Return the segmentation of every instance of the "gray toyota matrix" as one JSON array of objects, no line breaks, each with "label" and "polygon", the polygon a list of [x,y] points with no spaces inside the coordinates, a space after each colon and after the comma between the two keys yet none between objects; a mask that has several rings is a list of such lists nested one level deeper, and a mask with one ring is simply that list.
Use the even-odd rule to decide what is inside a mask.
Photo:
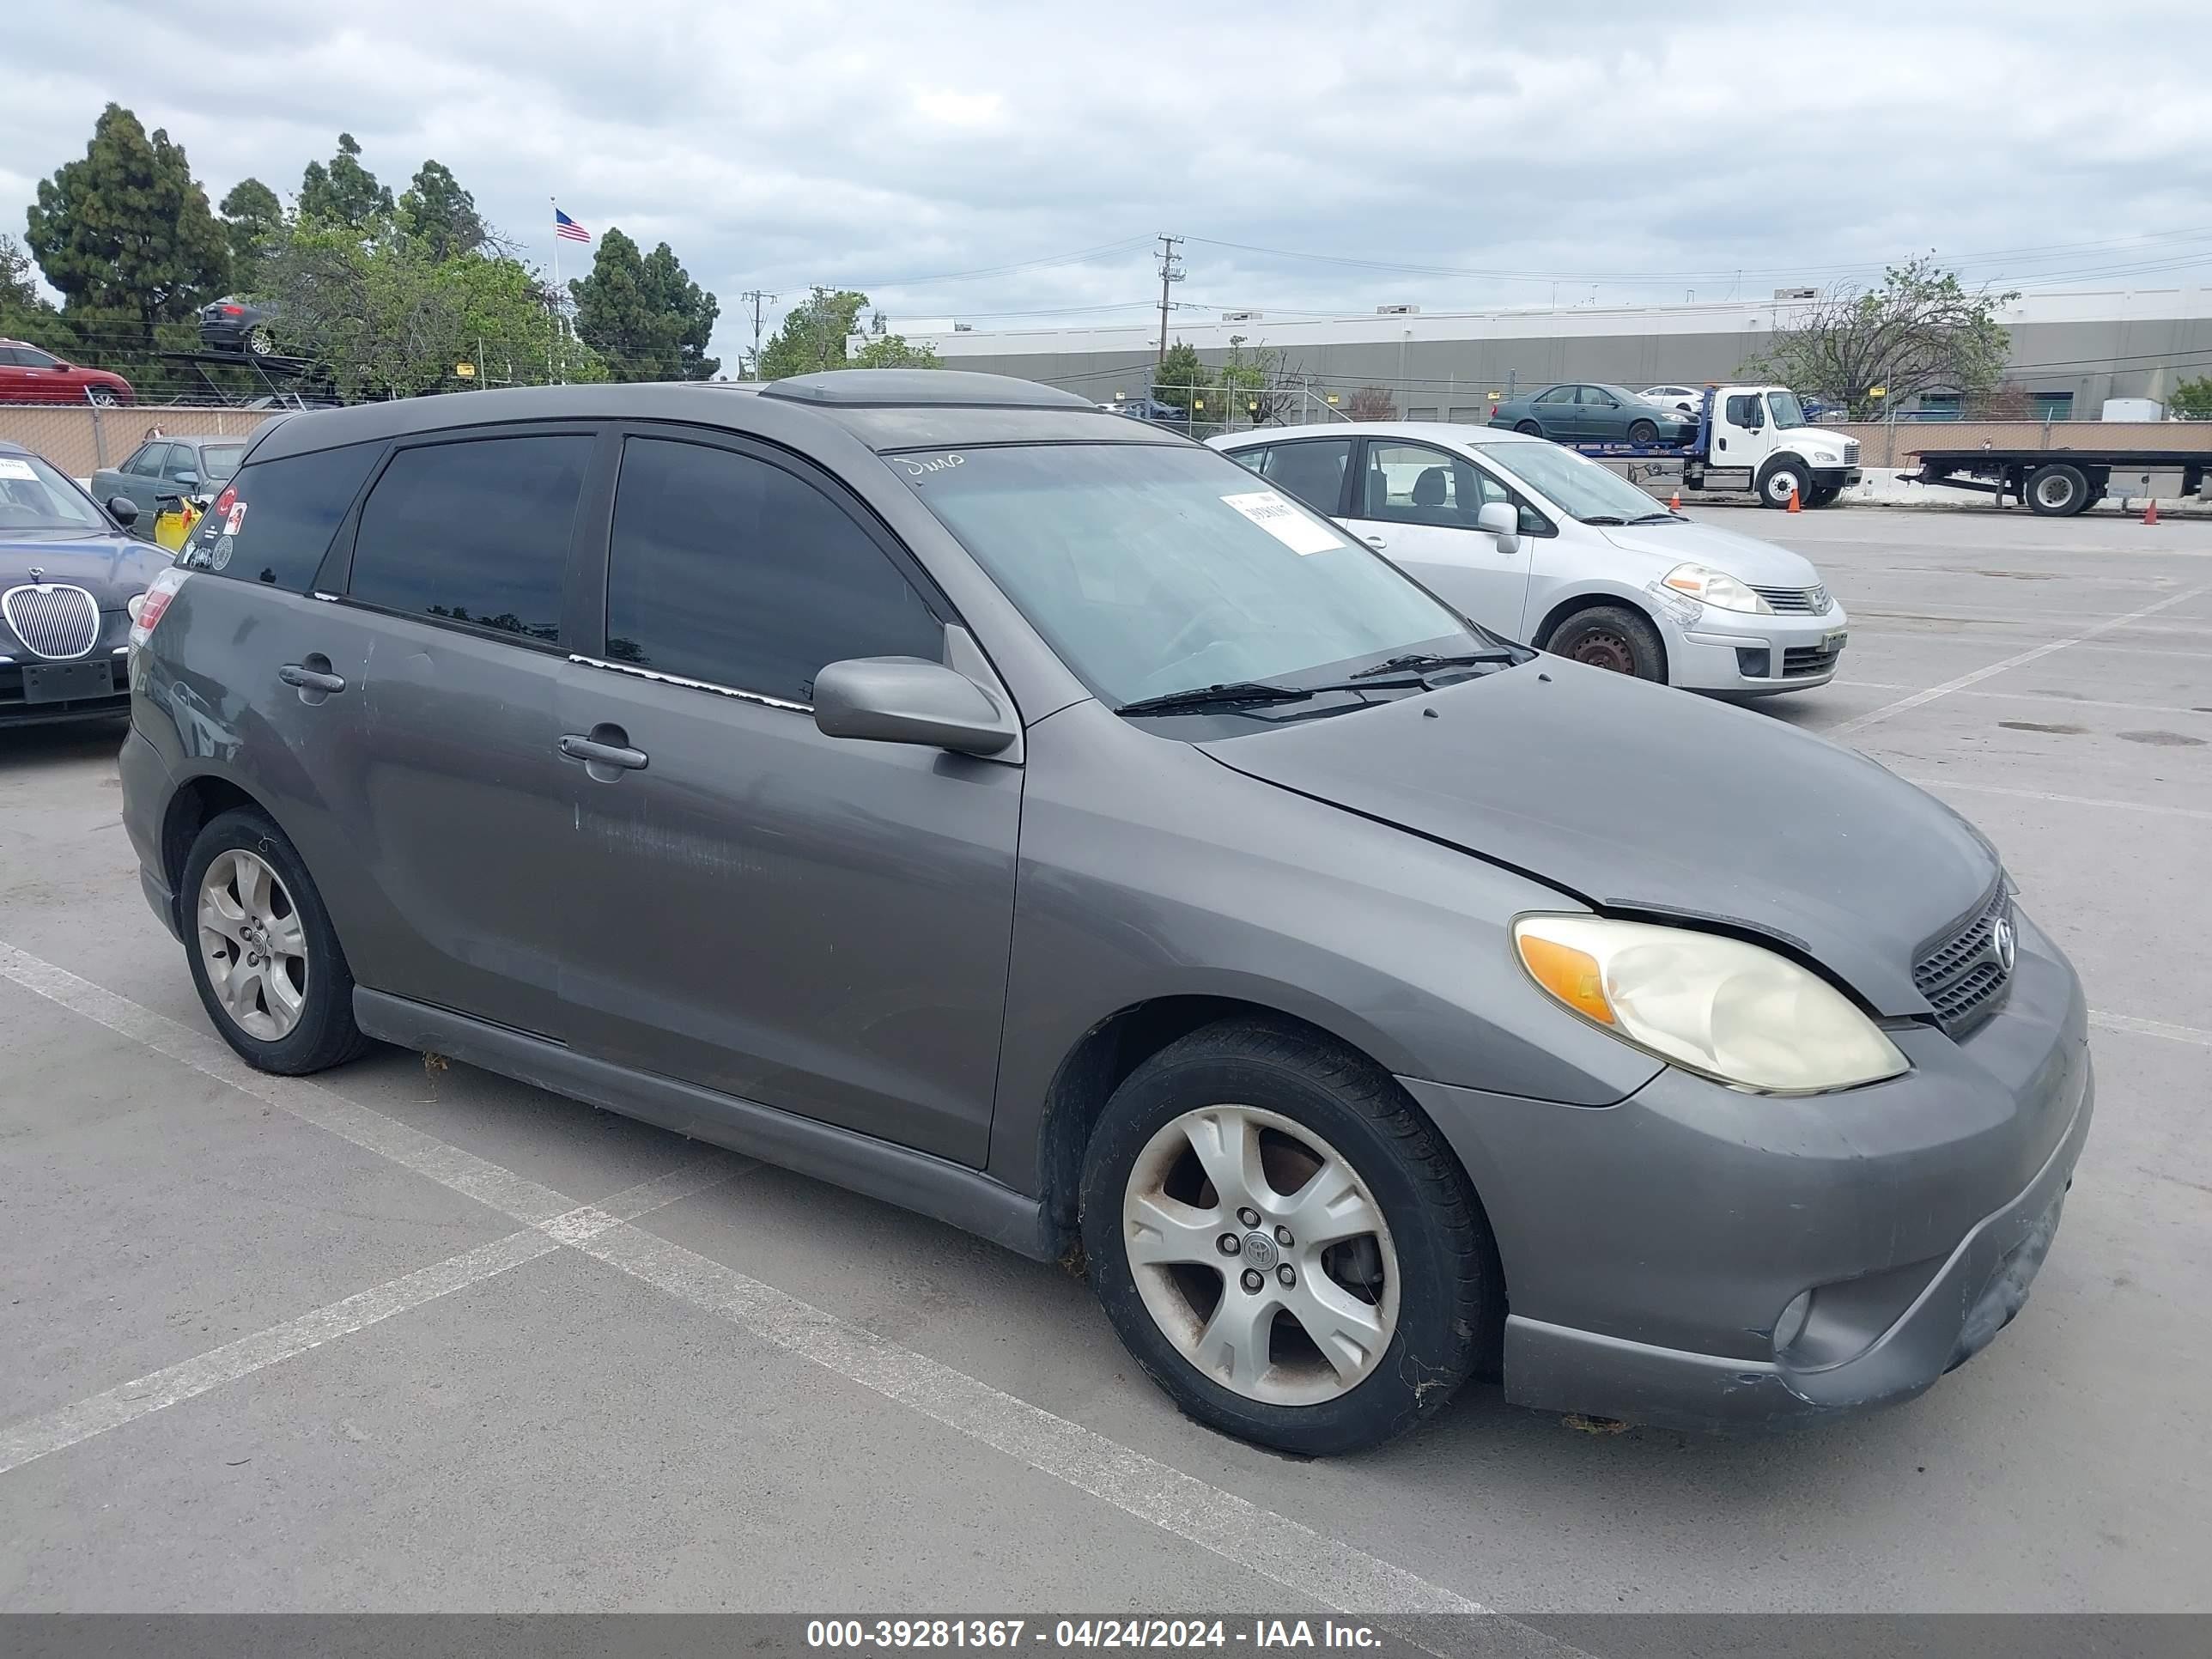
[{"label": "gray toyota matrix", "polygon": [[1810,1422],[1919,1394],[2015,1314],[2050,1244],[2092,1113],[2084,1001],[2066,958],[2021,911],[1993,848],[1955,813],[1860,756],[1754,714],[1533,652],[1480,631],[1383,560],[1220,454],[1040,386],[958,372],[852,371],[750,387],[604,385],[434,397],[280,418],[134,613],[125,814],[151,905],[179,939],[215,1027],[257,1067],[299,1074],[345,1061],[374,1039],[455,1057],[912,1207],[1038,1258],[1079,1260],[1122,1340],[1182,1410],[1228,1432],[1306,1454],[1363,1448],[1433,1414],[1475,1374],[1525,1405],[1704,1430]]}]

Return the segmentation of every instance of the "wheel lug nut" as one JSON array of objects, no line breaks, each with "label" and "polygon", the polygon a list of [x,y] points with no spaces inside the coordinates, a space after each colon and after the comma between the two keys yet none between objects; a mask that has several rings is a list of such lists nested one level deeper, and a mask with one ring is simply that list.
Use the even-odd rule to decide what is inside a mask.
[{"label": "wheel lug nut", "polygon": [[1238,1212],[1241,1222],[1248,1228],[1255,1228],[1260,1224],[1261,1218],[1257,1211],[1247,1206],[1240,1209]]},{"label": "wheel lug nut", "polygon": [[1264,1285],[1264,1276],[1255,1269],[1248,1269],[1242,1274],[1242,1283],[1247,1292],[1257,1293]]},{"label": "wheel lug nut", "polygon": [[1291,1247],[1294,1243],[1293,1237],[1287,1228],[1279,1225],[1274,1230],[1274,1236],[1279,1245],[1286,1248]]},{"label": "wheel lug nut", "polygon": [[1296,1273],[1294,1268],[1290,1263],[1283,1263],[1278,1267],[1277,1276],[1280,1284],[1286,1287],[1293,1286],[1296,1282]]},{"label": "wheel lug nut", "polygon": [[1241,1249],[1240,1242],[1234,1234],[1225,1233],[1219,1237],[1217,1242],[1218,1248],[1224,1255],[1235,1256]]}]

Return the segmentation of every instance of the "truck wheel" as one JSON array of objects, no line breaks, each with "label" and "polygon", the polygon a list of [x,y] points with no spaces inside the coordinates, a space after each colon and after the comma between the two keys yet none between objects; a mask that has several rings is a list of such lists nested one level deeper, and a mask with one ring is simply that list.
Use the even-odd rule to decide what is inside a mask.
[{"label": "truck wheel", "polygon": [[1627,429],[1626,436],[1629,441],[1637,444],[1649,444],[1656,442],[1658,434],[1656,423],[1648,420],[1638,420],[1631,423]]},{"label": "truck wheel", "polygon": [[2032,512],[2043,516],[2069,516],[2081,512],[2089,503],[2089,490],[2087,477],[2078,467],[2063,463],[2041,465],[2028,477],[2025,494]]},{"label": "truck wheel", "polygon": [[1537,422],[1532,419],[1524,419],[1516,424],[1515,430],[1522,434],[1536,436],[1543,436],[1542,428]]},{"label": "truck wheel", "polygon": [[1470,1373],[1495,1362],[1505,1306],[1498,1256],[1473,1190],[1440,1138],[1381,1067],[1315,1033],[1240,1018],[1203,1027],[1144,1061],[1112,1095],[1085,1156],[1080,1222],[1090,1281],[1119,1334],[1140,1366],[1186,1414],[1218,1431],[1310,1457],[1369,1448],[1437,1413]]},{"label": "truck wheel", "polygon": [[1656,629],[1644,616],[1625,605],[1601,605],[1574,612],[1563,620],[1540,645],[1541,649],[1589,665],[1663,684],[1667,677],[1664,647]]},{"label": "truck wheel", "polygon": [[1802,507],[1811,496],[1811,481],[1809,474],[1799,463],[1786,459],[1771,463],[1759,480],[1759,491],[1763,506],[1778,509],[1787,508],[1793,493],[1798,495]]},{"label": "truck wheel", "polygon": [[1832,485],[1825,486],[1814,485],[1804,504],[1813,507],[1823,507],[1830,505],[1838,499],[1841,492],[1841,487]]}]

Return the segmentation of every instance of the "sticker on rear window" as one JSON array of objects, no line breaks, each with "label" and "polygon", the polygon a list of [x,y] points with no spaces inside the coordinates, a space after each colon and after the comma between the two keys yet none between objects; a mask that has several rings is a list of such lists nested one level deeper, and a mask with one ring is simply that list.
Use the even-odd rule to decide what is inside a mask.
[{"label": "sticker on rear window", "polygon": [[1347,544],[1332,530],[1300,513],[1288,499],[1273,490],[1263,490],[1223,495],[1220,500],[1302,556],[1341,548]]},{"label": "sticker on rear window", "polygon": [[244,500],[236,500],[230,507],[222,533],[225,538],[235,537],[240,531],[248,504]]},{"label": "sticker on rear window", "polygon": [[36,482],[36,475],[27,461],[14,457],[0,457],[0,478]]}]

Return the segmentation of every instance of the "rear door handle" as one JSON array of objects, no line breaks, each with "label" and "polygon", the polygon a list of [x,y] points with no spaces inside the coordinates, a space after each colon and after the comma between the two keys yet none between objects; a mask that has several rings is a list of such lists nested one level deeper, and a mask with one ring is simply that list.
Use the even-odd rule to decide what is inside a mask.
[{"label": "rear door handle", "polygon": [[584,736],[568,734],[560,738],[559,751],[567,757],[585,762],[589,765],[607,767],[627,770],[642,770],[647,766],[649,757],[644,751],[625,745],[599,741]]},{"label": "rear door handle", "polygon": [[300,664],[285,664],[278,669],[278,677],[283,683],[306,691],[335,694],[344,691],[347,683],[343,678],[335,673],[311,668]]},{"label": "rear door handle", "polygon": [[1364,535],[1362,539],[1369,545],[1378,550],[1383,549],[1387,544],[1383,537],[1374,535]]}]

